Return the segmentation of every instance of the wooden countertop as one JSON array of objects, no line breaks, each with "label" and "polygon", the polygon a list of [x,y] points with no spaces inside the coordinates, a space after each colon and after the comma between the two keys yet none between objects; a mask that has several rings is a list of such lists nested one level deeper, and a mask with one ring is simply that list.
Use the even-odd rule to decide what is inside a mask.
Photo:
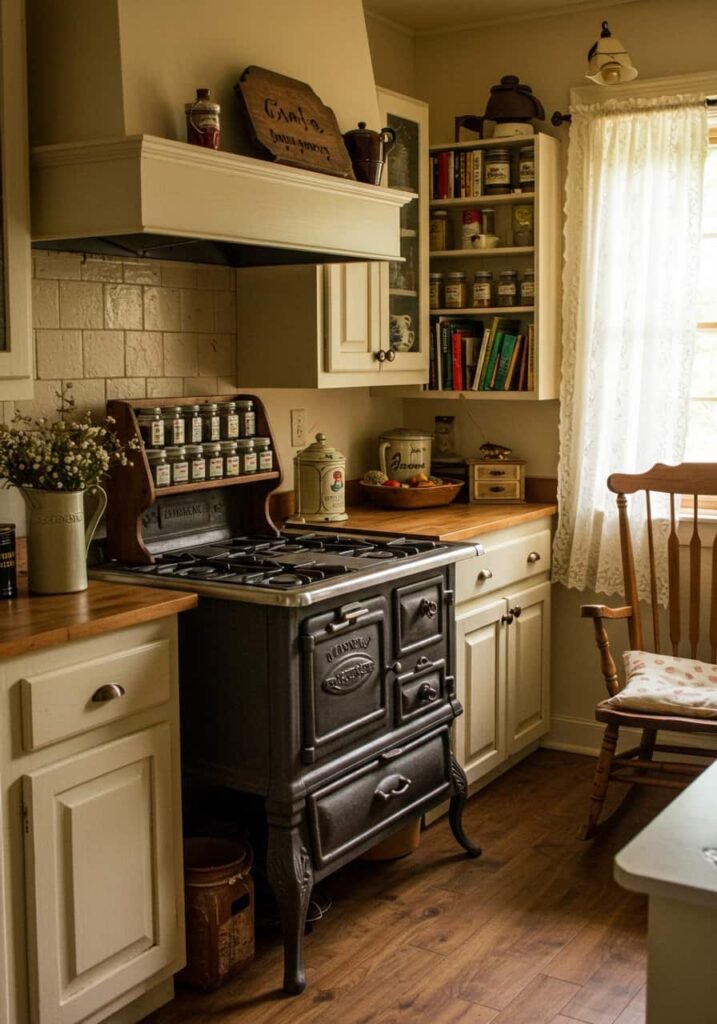
[{"label": "wooden countertop", "polygon": [[196,606],[198,599],[195,594],[177,591],[141,587],[91,580],[86,591],[73,594],[53,595],[28,595],[26,575],[18,574],[20,593],[17,598],[0,600],[0,657],[16,656],[67,642],[86,638],[176,614]]},{"label": "wooden countertop", "polygon": [[[420,538],[448,541],[460,541],[551,515],[557,512],[556,504],[530,502],[491,506],[461,503],[435,508],[411,510],[391,510],[363,504],[348,507],[349,520],[338,523],[321,524],[321,528],[329,529],[395,533]],[[311,528],[319,528],[317,524],[311,524]]]}]

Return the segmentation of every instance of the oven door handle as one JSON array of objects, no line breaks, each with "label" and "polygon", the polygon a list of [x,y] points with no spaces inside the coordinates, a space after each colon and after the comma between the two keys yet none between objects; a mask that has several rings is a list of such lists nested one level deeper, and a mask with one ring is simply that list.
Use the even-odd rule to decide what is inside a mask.
[{"label": "oven door handle", "polygon": [[329,622],[326,628],[327,632],[334,633],[345,629],[353,624],[360,618],[369,613],[369,609],[357,603],[343,607],[340,611],[342,618],[334,622]]},{"label": "oven door handle", "polygon": [[374,792],[374,798],[381,801],[386,802],[394,798],[404,795],[408,790],[412,784],[411,780],[400,774],[391,774],[381,781]]}]

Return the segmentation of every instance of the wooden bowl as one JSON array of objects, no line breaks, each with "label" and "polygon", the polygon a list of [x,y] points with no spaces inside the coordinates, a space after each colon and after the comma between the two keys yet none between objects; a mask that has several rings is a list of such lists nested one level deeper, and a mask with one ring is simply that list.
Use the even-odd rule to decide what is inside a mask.
[{"label": "wooden bowl", "polygon": [[361,481],[362,492],[372,504],[385,508],[408,510],[446,505],[453,501],[463,486],[462,482],[444,480],[442,484],[431,487],[392,488],[379,485],[367,484]]}]

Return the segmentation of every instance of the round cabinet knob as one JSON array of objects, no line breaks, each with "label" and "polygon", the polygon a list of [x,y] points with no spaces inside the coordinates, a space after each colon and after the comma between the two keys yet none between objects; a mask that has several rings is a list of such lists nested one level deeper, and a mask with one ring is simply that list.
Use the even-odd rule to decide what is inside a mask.
[{"label": "round cabinet knob", "polygon": [[387,360],[387,355],[386,350],[380,349],[375,353],[375,357],[379,362],[383,362]]},{"label": "round cabinet knob", "polygon": [[396,353],[394,349],[390,349],[386,351],[385,356],[386,361],[390,362],[394,362],[396,358]]},{"label": "round cabinet knob", "polygon": [[514,616],[510,613],[502,616],[501,619],[502,624],[510,625],[513,622]]},{"label": "round cabinet knob", "polygon": [[423,616],[431,618],[437,614],[438,606],[435,600],[424,598],[420,601],[419,609],[419,613]]},{"label": "round cabinet knob", "polygon": [[95,703],[102,703],[123,697],[126,691],[120,684],[114,683],[108,683],[98,688],[91,697],[91,701]]},{"label": "round cabinet knob", "polygon": [[419,703],[431,703],[437,698],[438,694],[436,689],[428,683],[424,683],[419,687],[418,694]]},{"label": "round cabinet knob", "polygon": [[477,575],[477,581],[481,582],[489,580],[493,578],[493,572],[489,569],[484,569],[479,571]]},{"label": "round cabinet knob", "polygon": [[522,607],[517,605],[509,610],[510,612],[516,619],[520,617],[522,613]]},{"label": "round cabinet knob", "polygon": [[527,556],[527,561],[530,565],[537,562],[540,561],[541,557],[540,553],[533,551]]},{"label": "round cabinet knob", "polygon": [[389,670],[396,674],[400,674],[402,671],[402,664],[400,661],[396,661],[391,665],[389,666]]}]

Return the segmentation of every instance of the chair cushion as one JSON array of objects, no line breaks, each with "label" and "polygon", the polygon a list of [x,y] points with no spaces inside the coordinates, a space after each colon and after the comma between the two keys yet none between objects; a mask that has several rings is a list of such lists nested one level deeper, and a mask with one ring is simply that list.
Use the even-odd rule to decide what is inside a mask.
[{"label": "chair cushion", "polygon": [[690,717],[717,718],[717,666],[695,660],[628,649],[623,655],[626,673],[626,685],[619,693],[603,703],[622,710]]}]

